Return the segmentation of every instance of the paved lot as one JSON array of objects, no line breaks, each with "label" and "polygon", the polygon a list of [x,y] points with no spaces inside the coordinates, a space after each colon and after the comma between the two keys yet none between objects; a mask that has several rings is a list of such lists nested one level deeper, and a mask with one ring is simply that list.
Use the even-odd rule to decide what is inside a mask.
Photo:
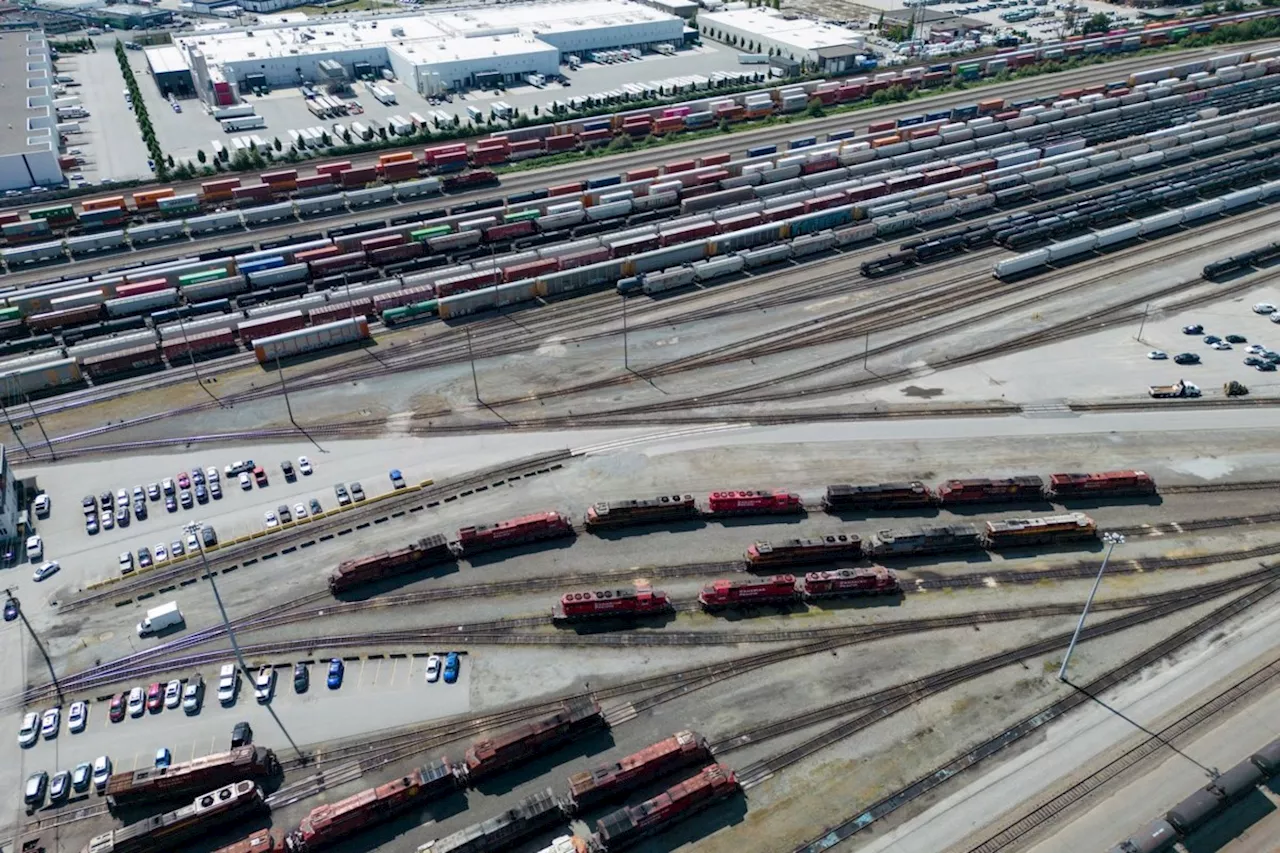
[{"label": "paved lot", "polygon": [[[464,655],[459,679],[455,684],[427,683],[424,676],[426,653],[399,659],[348,659],[344,683],[339,690],[327,689],[325,662],[312,664],[310,689],[302,695],[294,692],[291,669],[278,668],[276,693],[269,707],[256,703],[251,683],[243,677],[235,706],[220,706],[216,696],[216,667],[205,672],[207,698],[199,714],[186,715],[179,707],[111,723],[106,703],[92,703],[87,729],[77,735],[67,732],[64,709],[62,728],[55,739],[43,739],[20,755],[5,755],[4,764],[22,767],[23,777],[43,769],[52,774],[107,753],[117,773],[152,766],[157,748],[168,747],[175,763],[227,750],[232,726],[243,720],[251,725],[256,743],[275,749],[282,756],[293,754],[288,740],[302,747],[469,712],[471,705],[471,659]],[[15,741],[6,741],[5,753],[17,749]]]},{"label": "paved lot", "polygon": [[[82,133],[69,136],[68,147],[80,148],[86,161],[80,170],[85,179],[97,184],[105,178],[119,180],[150,176],[147,151],[140,137],[134,113],[128,108],[123,96],[125,85],[114,51],[108,46],[104,46],[94,53],[69,56],[59,60],[59,72],[71,75],[81,86],[68,90],[68,94],[76,94],[90,113],[90,118],[80,120]],[[135,67],[135,73],[144,90],[148,87],[150,79],[146,72]],[[153,106],[150,113],[155,116],[157,111]]]}]

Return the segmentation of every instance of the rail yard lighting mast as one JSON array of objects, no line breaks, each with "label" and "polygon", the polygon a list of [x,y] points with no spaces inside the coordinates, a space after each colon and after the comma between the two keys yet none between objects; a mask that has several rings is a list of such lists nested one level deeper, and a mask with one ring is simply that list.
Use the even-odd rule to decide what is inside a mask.
[{"label": "rail yard lighting mast", "polygon": [[1107,549],[1101,564],[1100,568],[1064,657],[1058,676],[1060,681],[1068,683],[1066,674],[1069,661],[1082,631],[1090,607],[1097,593],[1111,555],[1115,546],[1125,541],[1124,536],[1118,533],[1103,533],[1103,541],[1107,544]]}]

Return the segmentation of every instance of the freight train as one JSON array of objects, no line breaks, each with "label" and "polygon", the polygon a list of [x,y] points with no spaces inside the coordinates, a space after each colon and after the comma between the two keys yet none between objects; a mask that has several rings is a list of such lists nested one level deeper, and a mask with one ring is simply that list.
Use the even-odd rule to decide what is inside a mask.
[{"label": "freight train", "polygon": [[[459,142],[427,147],[419,156],[410,150],[382,154],[375,165],[356,167],[348,160],[317,165],[312,175],[300,176],[297,169],[276,169],[251,177],[216,178],[201,183],[199,192],[179,194],[172,186],[135,192],[127,200],[124,195],[85,200],[78,212],[70,201],[31,209],[26,220],[15,213],[0,213],[0,236],[11,243],[47,238],[56,229],[71,227],[87,230],[116,227],[139,218],[167,218],[232,206],[271,205],[336,189],[363,191],[401,182],[421,182],[423,175],[451,175],[436,182],[455,191],[495,180],[483,167],[608,144],[616,137],[661,136],[702,129],[715,124],[757,120],[805,109],[814,98],[826,106],[861,102],[887,89],[926,90],[957,81],[971,81],[1031,66],[1084,56],[1117,54],[1176,42],[1185,37],[1280,14],[1276,10],[1260,10],[1132,30],[1113,30],[1105,35],[1034,46],[1008,48],[991,55],[834,81],[818,81],[727,96],[713,96],[681,106],[624,111],[605,117],[546,124],[497,133],[471,144]],[[1160,67],[1134,74],[1111,90],[1230,67],[1242,62],[1276,55],[1267,49]],[[1013,105],[996,98],[937,112],[873,125],[881,130],[906,129],[944,117],[949,121],[1008,113]],[[1089,87],[1062,91],[1060,99],[1100,93],[1108,87]],[[469,168],[480,171],[455,174]]]},{"label": "freight train", "polygon": [[[331,230],[328,238],[298,238],[227,257],[159,265],[136,271],[34,287],[5,297],[11,317],[0,317],[0,332],[16,339],[0,344],[0,356],[58,345],[48,334],[61,330],[64,357],[76,361],[47,371],[14,365],[28,393],[80,383],[86,357],[104,355],[94,372],[102,378],[249,343],[236,315],[181,324],[173,320],[229,311],[264,298],[271,302],[301,295],[272,309],[288,338],[258,354],[263,361],[360,339],[366,332],[357,320],[379,315],[387,326],[428,316],[454,318],[489,309],[610,286],[652,293],[888,235],[937,219],[967,214],[1036,188],[1013,174],[995,175],[1053,160],[1059,147],[1100,163],[1116,151],[1091,155],[1081,139],[984,159],[977,153],[944,157],[952,148],[970,151],[1003,138],[994,124],[968,128],[982,116],[954,129],[912,126],[912,133],[935,130],[945,145],[932,136],[880,145],[881,136],[848,137],[795,153],[764,153],[623,182],[630,175],[585,180],[577,195],[553,196],[546,190],[453,208]],[[1141,107],[1148,96],[1207,106],[1216,96],[1261,98],[1257,76],[1280,68],[1280,60],[1224,68],[1243,79],[1208,77],[1216,89],[1166,97],[1161,87],[1039,112],[1001,122],[1018,132],[1053,129],[1060,122],[1107,118],[1107,104],[1130,101],[1119,110]],[[535,249],[437,271],[397,275],[403,268],[459,261],[492,240]],[[664,228],[652,224],[599,237],[615,216],[637,222],[674,205],[689,213]],[[119,361],[105,357],[128,348],[122,340],[95,340],[74,348],[69,342],[147,325],[160,327]],[[880,182],[871,174],[905,158],[938,158],[937,167]],[[13,264],[50,256],[38,248],[0,251]],[[1136,114],[1106,128],[1150,121],[1162,126],[1153,113]],[[964,242],[995,234],[994,226],[962,235]],[[1249,130],[1250,139],[1275,129],[1272,123]],[[120,297],[117,289],[137,285],[149,289]],[[328,327],[318,334],[301,331],[308,323]],[[73,248],[45,243],[56,256]],[[1244,164],[1237,168],[1271,170],[1270,164]],[[380,274],[391,277],[351,287]],[[345,316],[347,327],[326,326]]]},{"label": "freight train", "polygon": [[1207,824],[1236,802],[1255,792],[1260,785],[1280,774],[1280,739],[1276,739],[1240,763],[1218,775],[1208,784],[1165,813],[1162,817],[1146,825],[1142,830],[1111,848],[1107,853],[1162,853],[1173,850],[1176,844]]},{"label": "freight train", "polygon": [[718,580],[704,586],[697,598],[703,609],[711,612],[763,604],[790,604],[805,600],[847,596],[878,595],[896,595],[902,591],[896,573],[879,566],[806,573],[799,581],[792,575],[777,575],[766,578],[734,581]]},{"label": "freight train", "polygon": [[83,853],[164,853],[186,847],[184,843],[226,823],[251,819],[258,813],[266,811],[265,799],[261,788],[251,780],[240,780],[200,795],[191,803],[176,810],[151,817],[93,837],[83,849]]},{"label": "freight train", "polygon": [[823,507],[832,512],[882,510],[965,504],[1051,500],[1066,501],[1110,497],[1155,495],[1157,491],[1155,480],[1144,471],[1124,470],[1119,471],[1088,473],[1057,473],[1049,475],[1048,482],[1035,474],[1002,479],[982,478],[944,481],[935,490],[918,481],[895,483],[828,486],[823,501]]},{"label": "freight train", "polygon": [[455,556],[444,535],[434,534],[398,549],[344,561],[339,565],[329,579],[329,589],[335,594],[347,591],[360,585],[391,577],[422,568],[454,560]]},{"label": "freight train", "polygon": [[789,514],[805,511],[799,495],[783,490],[747,490],[743,491],[719,491],[710,493],[701,504],[691,495],[662,495],[655,498],[631,499],[593,504],[585,514],[584,527],[589,531],[650,524],[666,521],[748,515]]},{"label": "freight train", "polygon": [[112,808],[130,807],[186,797],[243,779],[267,779],[280,773],[280,765],[273,751],[264,747],[242,746],[226,752],[204,756],[163,768],[152,767],[114,774],[108,780],[105,792],[108,806]]}]

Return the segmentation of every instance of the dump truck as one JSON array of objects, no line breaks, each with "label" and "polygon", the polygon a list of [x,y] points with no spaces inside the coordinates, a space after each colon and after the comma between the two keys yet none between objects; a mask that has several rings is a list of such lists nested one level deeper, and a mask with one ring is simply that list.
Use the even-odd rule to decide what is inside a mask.
[{"label": "dump truck", "polygon": [[1177,383],[1170,385],[1154,385],[1149,387],[1149,393],[1152,398],[1189,398],[1200,397],[1202,393],[1198,385],[1180,379]]}]

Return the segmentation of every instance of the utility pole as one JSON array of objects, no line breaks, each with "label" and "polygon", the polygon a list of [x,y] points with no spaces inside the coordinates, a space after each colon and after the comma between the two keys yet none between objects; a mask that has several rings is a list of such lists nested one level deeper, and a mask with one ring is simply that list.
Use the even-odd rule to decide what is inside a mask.
[{"label": "utility pole", "polygon": [[27,393],[23,390],[23,397],[35,419],[45,441],[51,460],[56,461],[56,455],[38,414],[33,405]]},{"label": "utility pole", "polygon": [[868,369],[869,351],[869,345],[870,329],[865,333],[864,340],[864,370]]},{"label": "utility pole", "polygon": [[473,380],[473,386],[476,399],[478,403],[482,403],[478,386],[478,380],[472,346],[471,330],[469,326],[466,329],[467,344],[468,352]]},{"label": "utility pole", "polygon": [[51,659],[36,633],[30,624],[20,603],[13,595],[9,588],[4,588],[4,594],[7,600],[13,600],[16,604],[18,614],[44,658],[50,673],[52,683],[57,693],[59,705],[65,704],[63,692]]},{"label": "utility pole", "polygon": [[1144,307],[1142,318],[1138,332],[1134,340],[1141,342],[1141,336],[1145,327],[1145,323],[1147,319],[1150,303],[1148,302]]},{"label": "utility pole", "polygon": [[281,384],[288,414],[290,420],[293,425],[301,431],[301,428],[294,417],[291,406],[286,383],[282,369],[280,357],[277,354],[276,360],[279,379]]},{"label": "utility pole", "polygon": [[190,348],[188,336],[185,327],[183,314],[179,312],[178,320],[184,343],[187,347],[189,359],[197,380],[198,387],[202,388],[220,407],[224,407],[220,400],[207,387],[203,381],[194,355],[194,351]]},{"label": "utility pole", "polygon": [[622,326],[624,345],[624,370],[630,371],[629,365],[627,311],[627,298],[624,294],[621,298],[622,302]]},{"label": "utility pole", "polygon": [[1104,533],[1102,539],[1108,546],[1098,573],[1066,652],[1058,676],[1060,681],[1068,683],[1066,673],[1069,661],[1082,631],[1090,607],[1097,593],[1113,549],[1118,544],[1122,544],[1125,540],[1124,536],[1118,533]]}]

